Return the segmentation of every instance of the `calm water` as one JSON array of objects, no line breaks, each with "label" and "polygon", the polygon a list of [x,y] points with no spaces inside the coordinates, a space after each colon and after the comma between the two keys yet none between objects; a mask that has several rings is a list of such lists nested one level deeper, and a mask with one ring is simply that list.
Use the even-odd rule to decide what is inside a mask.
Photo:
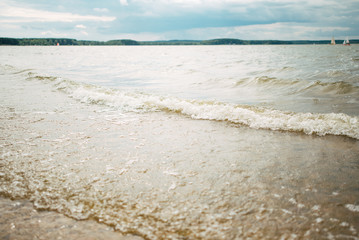
[{"label": "calm water", "polygon": [[104,223],[123,233],[131,233],[150,239],[240,239],[244,238],[269,239],[358,238],[359,224],[359,141],[359,46],[299,46],[165,46],[113,47],[0,47],[1,119],[0,125],[1,195],[15,199],[27,199],[33,202],[36,208],[56,211],[79,220],[89,219]]}]

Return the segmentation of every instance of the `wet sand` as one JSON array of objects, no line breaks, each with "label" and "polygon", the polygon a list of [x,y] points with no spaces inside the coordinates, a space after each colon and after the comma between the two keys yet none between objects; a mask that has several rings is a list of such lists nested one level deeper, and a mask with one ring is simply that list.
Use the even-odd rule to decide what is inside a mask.
[{"label": "wet sand", "polygon": [[37,239],[41,240],[58,239],[97,240],[100,239],[107,240],[139,240],[144,239],[137,236],[130,235],[126,236],[118,232],[115,232],[113,228],[97,222],[93,220],[82,221],[78,221],[55,212],[47,211],[41,211],[34,209],[33,204],[27,200],[13,200],[2,198],[0,198],[0,239],[5,240],[18,240]]}]

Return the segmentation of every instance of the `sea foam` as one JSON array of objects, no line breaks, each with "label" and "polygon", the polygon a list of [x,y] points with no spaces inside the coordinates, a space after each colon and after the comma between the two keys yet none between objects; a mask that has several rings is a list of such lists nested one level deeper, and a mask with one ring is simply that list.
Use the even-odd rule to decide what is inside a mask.
[{"label": "sea foam", "polygon": [[120,110],[126,112],[143,112],[156,111],[173,112],[187,116],[196,119],[221,121],[225,121],[246,126],[257,129],[265,129],[286,131],[303,132],[307,134],[316,134],[321,136],[329,134],[332,135],[341,135],[359,139],[359,120],[357,116],[350,116],[343,113],[329,113],[325,114],[313,113],[300,113],[248,105],[237,104],[206,100],[192,99],[183,99],[171,96],[165,96],[133,91],[109,88],[76,82],[60,78],[37,76],[29,73],[29,78],[44,81],[50,84],[58,90],[63,91],[71,97],[83,103],[102,105]]}]

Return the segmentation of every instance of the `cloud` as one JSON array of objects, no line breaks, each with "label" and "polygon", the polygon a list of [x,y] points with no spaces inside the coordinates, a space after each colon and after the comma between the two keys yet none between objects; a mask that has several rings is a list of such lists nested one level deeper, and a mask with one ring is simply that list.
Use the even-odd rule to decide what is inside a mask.
[{"label": "cloud", "polygon": [[92,40],[107,40],[119,38],[130,38],[140,40],[196,39],[200,40],[226,37],[248,39],[277,39],[284,40],[317,39],[325,39],[332,36],[358,36],[359,4],[358,0],[206,0],[94,0],[90,2],[83,0],[61,1],[57,4],[41,0],[0,0],[0,34],[8,36],[38,36],[45,32],[47,35],[66,34],[71,38],[82,37]]},{"label": "cloud", "polygon": [[[131,0],[127,13],[121,17],[114,27],[114,31],[131,34],[149,32],[164,36],[173,36],[169,33],[178,33],[178,38],[193,38],[190,36],[199,36],[195,39],[206,39],[206,36],[214,36],[217,31],[217,37],[229,35],[226,31],[221,31],[221,29],[231,29],[231,36],[235,37],[239,37],[233,29],[252,29],[253,32],[246,32],[245,38],[250,35],[255,39],[267,38],[278,39],[285,35],[285,39],[302,39],[307,37],[326,38],[331,30],[330,36],[336,31],[341,32],[346,31],[351,35],[358,35],[358,27],[349,22],[355,22],[359,15],[359,2],[356,0],[344,0],[340,2],[332,0],[218,0]],[[258,26],[262,26],[265,31],[263,34]],[[195,33],[198,31],[202,33],[202,37]],[[349,26],[354,33],[349,33]],[[286,34],[281,34],[282,30]]]},{"label": "cloud", "polygon": [[122,6],[128,6],[128,4],[127,0],[119,0],[119,1]]},{"label": "cloud", "polygon": [[334,31],[341,32],[347,31],[351,28],[346,27],[318,26],[313,26],[312,24],[302,23],[304,24],[292,23],[276,23],[260,25],[242,26],[238,27],[234,27],[230,33],[234,35],[239,36],[244,39],[271,39],[294,40],[321,39],[327,39],[328,36],[331,36]]},{"label": "cloud", "polygon": [[197,28],[191,29],[181,32],[168,32],[162,37],[173,39],[184,38],[201,40],[219,38],[237,38],[247,40],[297,40],[320,39],[325,40],[330,38],[335,31],[340,36],[345,36],[347,31],[351,31],[349,27],[315,26],[309,23],[300,24],[296,23],[287,22],[285,23],[281,23],[259,24],[243,26],[208,28]]},{"label": "cloud", "polygon": [[339,14],[347,13],[349,9],[357,9],[358,5],[358,0],[343,0],[340,2],[333,0],[247,0],[132,0],[130,5],[136,5],[137,9],[135,14],[139,15],[142,13],[146,16],[160,17],[167,16],[182,16],[190,13],[208,15],[207,19],[211,16],[215,17],[224,13],[229,17],[236,19],[240,19],[258,23],[262,23],[272,21],[312,21],[319,18],[323,19],[329,16],[333,17]]},{"label": "cloud", "polygon": [[93,10],[97,12],[105,13],[110,11],[106,8],[94,8]]},{"label": "cloud", "polygon": [[75,28],[84,29],[88,28],[87,27],[81,24],[77,25],[76,24]]},{"label": "cloud", "polygon": [[80,32],[79,30],[79,33],[85,36],[87,36],[90,34],[88,32],[83,29],[87,29],[87,27],[81,24],[79,24],[75,26],[75,28],[81,30]]},{"label": "cloud", "polygon": [[50,31],[47,31],[41,32],[41,35],[44,36],[59,37],[68,37],[68,34],[54,31],[48,30]]},{"label": "cloud", "polygon": [[86,36],[90,35],[85,31],[80,31],[81,34]]},{"label": "cloud", "polygon": [[33,22],[65,22],[88,21],[94,21],[107,22],[114,21],[117,17],[107,16],[103,16],[83,15],[75,14],[67,12],[57,12],[41,10],[34,9],[30,8],[16,7],[5,4],[0,4],[0,22],[5,23],[10,23]]}]

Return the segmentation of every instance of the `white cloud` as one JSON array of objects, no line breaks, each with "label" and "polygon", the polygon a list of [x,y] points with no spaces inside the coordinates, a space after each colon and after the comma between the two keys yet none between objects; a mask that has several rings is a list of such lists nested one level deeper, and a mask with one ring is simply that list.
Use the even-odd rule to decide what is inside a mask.
[{"label": "white cloud", "polygon": [[[351,29],[348,27],[331,27],[313,26],[312,24],[284,23],[274,23],[272,24],[261,24],[244,26],[226,27],[195,28],[186,30],[162,32],[152,36],[152,40],[186,39],[201,40],[220,38],[234,38],[246,40],[327,40],[329,41],[334,31],[337,38],[345,38],[346,32]],[[150,36],[147,34],[140,33],[131,35],[130,37],[137,40],[144,40]]]},{"label": "white cloud", "polygon": [[75,28],[84,29],[88,28],[87,27],[81,24],[79,24],[75,26]]},{"label": "white cloud", "polygon": [[128,6],[128,4],[127,0],[119,0],[120,4],[124,6]]},{"label": "white cloud", "polygon": [[93,10],[97,12],[105,13],[110,11],[106,8],[94,8]]},{"label": "white cloud", "polygon": [[59,37],[68,37],[68,34],[64,33],[57,32],[49,30],[50,31],[47,31],[41,32],[41,35],[44,36]]},{"label": "white cloud", "polygon": [[314,26],[310,24],[286,23],[273,23],[271,24],[261,24],[244,26],[213,28],[191,29],[186,31],[186,34],[194,39],[201,39],[224,38],[237,38],[247,40],[297,40],[320,39],[327,39],[334,32],[344,32],[351,29],[348,27],[332,27]]},{"label": "white cloud", "polygon": [[66,12],[56,12],[40,10],[28,8],[16,7],[4,4],[0,4],[0,22],[5,23],[33,22],[65,22],[88,21],[100,21],[105,22],[114,21],[117,17],[107,16],[80,15]]},{"label": "white cloud", "polygon": [[[341,2],[334,0],[114,0],[118,4],[113,4],[113,0],[103,0],[99,6],[104,8],[95,8],[81,5],[81,14],[76,14],[77,8],[76,2],[60,1],[62,5],[52,4],[42,0],[34,0],[25,5],[26,1],[8,0],[0,0],[0,33],[4,36],[28,37],[33,36],[67,36],[73,38],[83,38],[103,40],[122,38],[141,40],[197,39],[198,40],[228,37],[232,38],[260,40],[269,39],[289,40],[312,39],[326,39],[333,34],[337,38],[349,35],[350,37],[358,35],[359,31],[356,23],[359,21],[358,0],[345,0]],[[41,6],[45,9],[53,10],[38,10],[35,6]],[[113,14],[117,14],[118,22]]]}]

